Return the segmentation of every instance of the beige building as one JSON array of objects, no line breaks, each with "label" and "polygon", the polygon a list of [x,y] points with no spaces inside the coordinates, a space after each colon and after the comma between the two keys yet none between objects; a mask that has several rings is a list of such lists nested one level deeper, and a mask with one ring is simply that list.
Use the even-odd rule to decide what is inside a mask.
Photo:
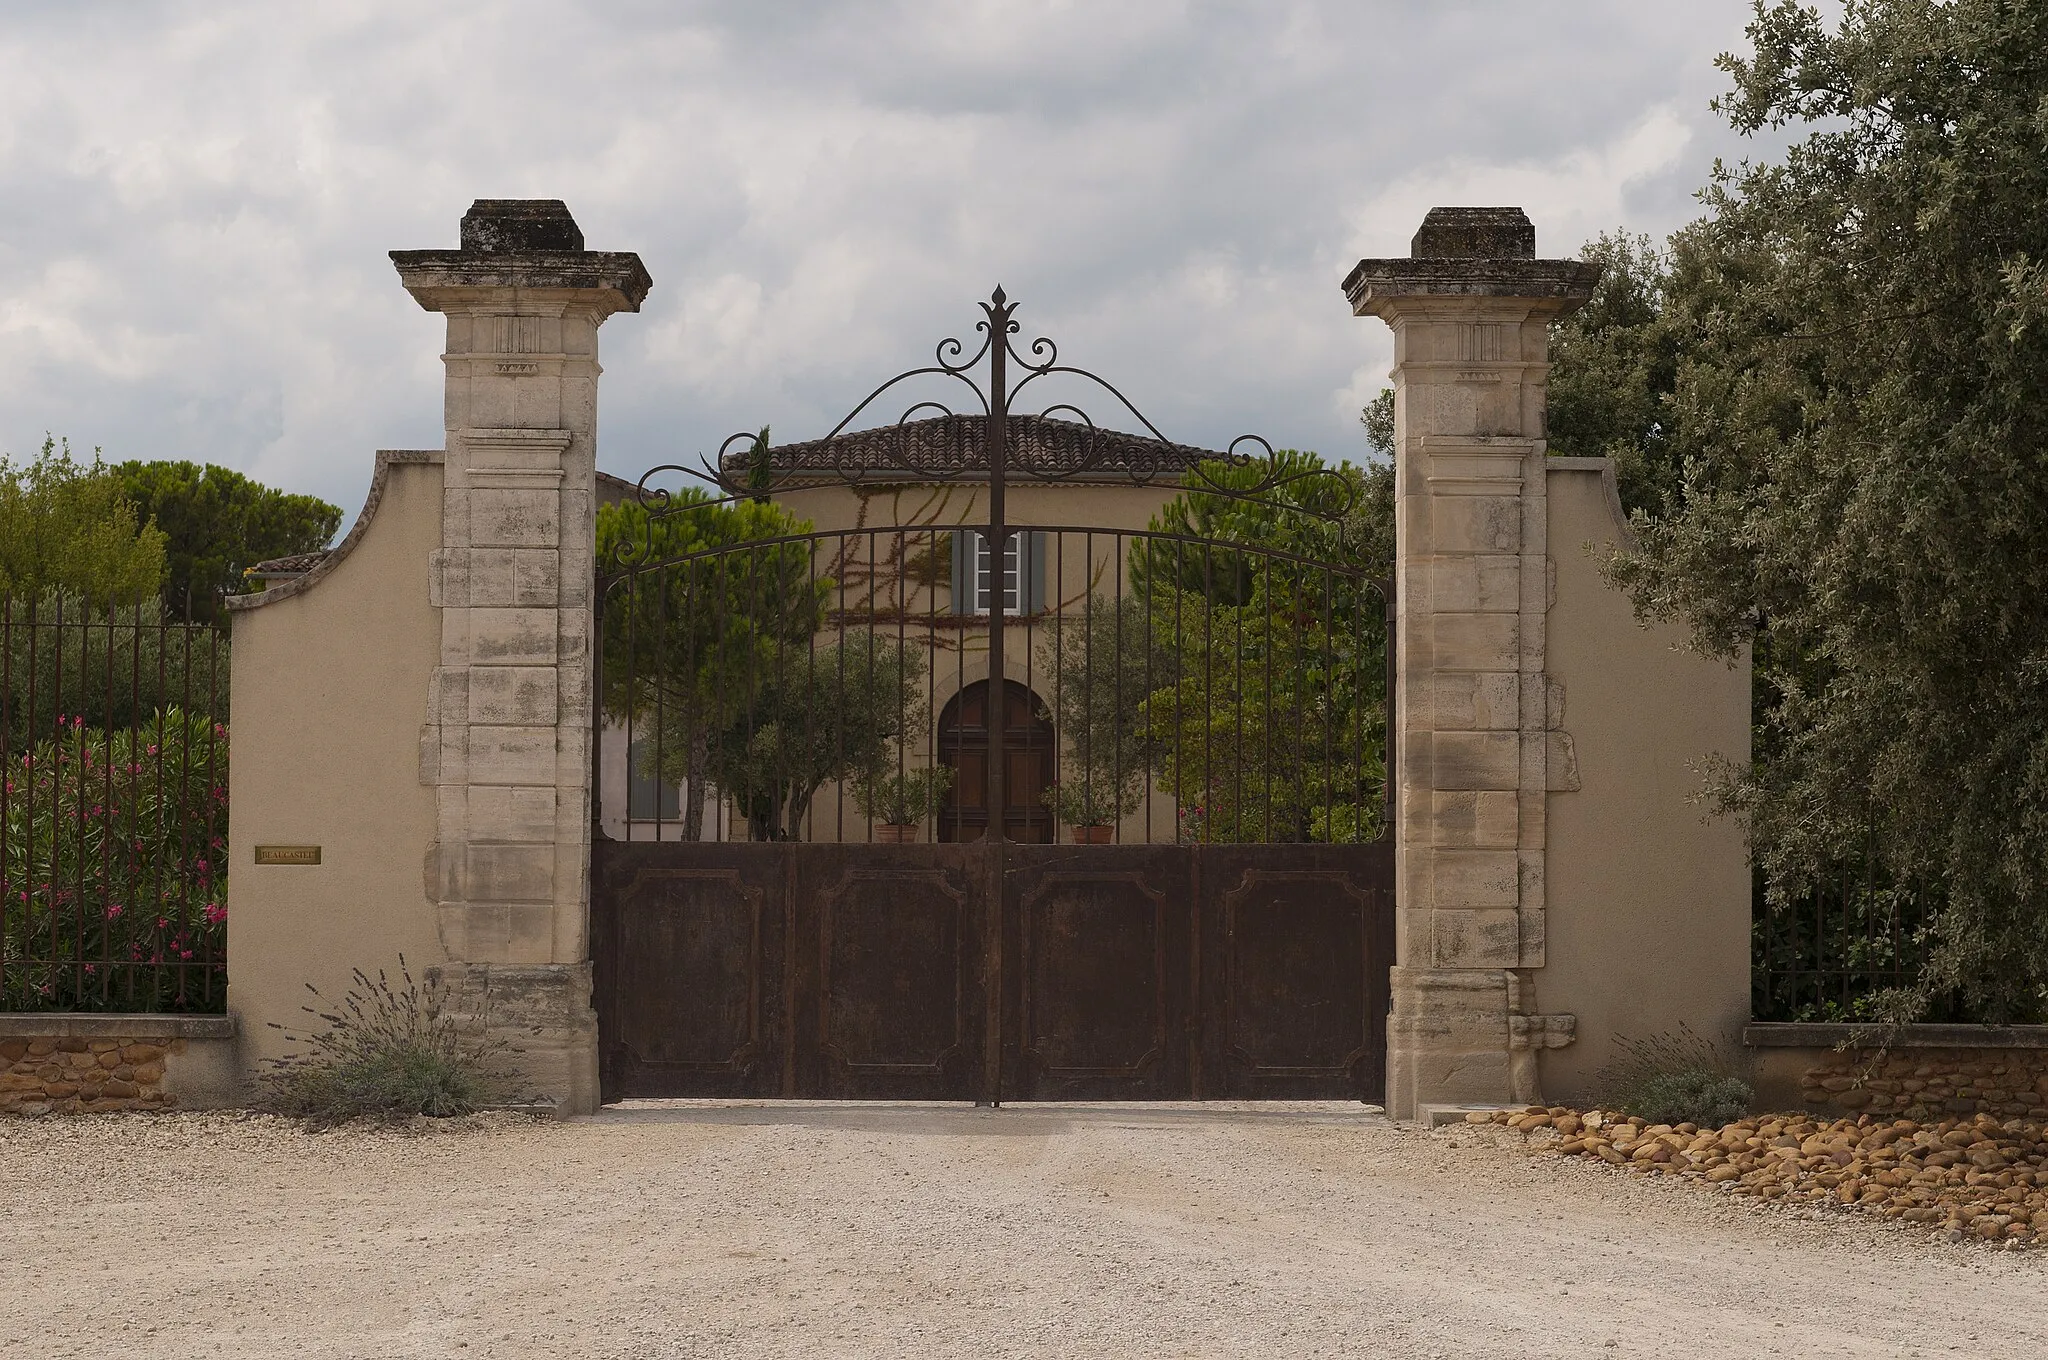
[{"label": "beige building", "polygon": [[[1132,547],[1166,504],[1181,493],[1185,469],[1223,454],[1143,439],[1066,420],[1026,416],[1010,420],[1012,471],[1005,519],[1019,528],[998,564],[975,525],[989,518],[982,418],[937,417],[770,449],[774,505],[814,530],[813,573],[831,589],[819,640],[869,633],[900,641],[916,655],[924,723],[902,755],[911,770],[939,763],[955,771],[947,805],[917,822],[917,840],[972,840],[987,828],[982,790],[986,738],[977,719],[990,676],[987,620],[991,592],[1001,586],[1009,622],[1004,671],[1013,693],[1007,741],[1010,835],[1024,841],[1067,839],[1075,829],[1046,806],[1049,790],[1077,755],[1052,720],[1060,680],[1052,673],[1063,655],[1076,667],[1090,609],[1129,594]],[[604,730],[603,825],[617,839],[684,839],[685,792],[675,781],[657,778],[653,721],[608,719]],[[797,838],[814,841],[870,841],[878,829],[842,780],[818,792]],[[1114,819],[1114,839],[1128,844],[1176,840],[1179,800],[1157,780],[1135,771],[1142,786],[1135,807]],[[747,839],[746,817],[713,789],[698,834],[705,839]],[[636,486],[600,473],[600,503],[636,500]],[[1126,696],[1134,718],[1143,693]]]}]

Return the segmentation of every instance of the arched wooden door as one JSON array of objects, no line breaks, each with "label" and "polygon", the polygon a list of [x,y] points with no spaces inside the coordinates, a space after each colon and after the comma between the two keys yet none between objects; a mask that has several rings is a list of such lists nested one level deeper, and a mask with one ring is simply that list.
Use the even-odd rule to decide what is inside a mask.
[{"label": "arched wooden door", "polygon": [[[1045,844],[1054,841],[1055,820],[1043,797],[1053,785],[1055,762],[1054,728],[1046,704],[1028,688],[1016,681],[1006,681],[1004,721],[1005,832],[1012,841]],[[938,839],[943,842],[968,842],[980,839],[988,829],[987,793],[989,736],[987,723],[988,681],[969,684],[944,707],[937,726],[937,758],[956,772],[953,786],[938,819]]]}]

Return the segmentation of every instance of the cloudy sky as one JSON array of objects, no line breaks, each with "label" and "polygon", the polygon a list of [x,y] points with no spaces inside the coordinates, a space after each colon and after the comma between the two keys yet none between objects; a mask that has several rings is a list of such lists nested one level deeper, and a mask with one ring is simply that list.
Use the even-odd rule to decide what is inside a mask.
[{"label": "cloudy sky", "polygon": [[638,250],[656,283],[643,311],[605,325],[599,462],[619,474],[712,449],[727,432],[772,421],[778,441],[820,435],[876,381],[973,326],[975,302],[999,281],[1022,303],[1021,325],[1121,385],[1171,438],[1216,446],[1247,430],[1337,456],[1363,456],[1357,409],[1382,386],[1391,348],[1382,325],[1350,318],[1337,283],[1359,256],[1400,254],[1430,204],[1521,204],[1537,223],[1540,254],[1567,255],[1604,227],[1663,233],[1689,219],[1713,158],[1747,153],[1706,108],[1725,83],[1712,58],[1742,44],[1745,0],[759,0],[164,2],[145,0],[8,0],[0,6],[0,450],[28,455],[49,430],[109,456],[210,460],[357,508],[375,448],[440,445],[440,323],[402,293],[385,251],[454,245],[458,218],[476,196],[566,199],[594,249]]}]

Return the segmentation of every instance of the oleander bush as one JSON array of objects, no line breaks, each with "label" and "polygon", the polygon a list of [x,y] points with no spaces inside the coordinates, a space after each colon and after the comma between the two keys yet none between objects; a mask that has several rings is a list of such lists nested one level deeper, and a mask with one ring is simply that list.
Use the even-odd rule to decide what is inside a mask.
[{"label": "oleander bush", "polygon": [[167,707],[109,735],[77,717],[62,722],[58,734],[6,759],[0,797],[0,1010],[219,1011],[225,999],[228,740],[226,727],[206,715]]}]

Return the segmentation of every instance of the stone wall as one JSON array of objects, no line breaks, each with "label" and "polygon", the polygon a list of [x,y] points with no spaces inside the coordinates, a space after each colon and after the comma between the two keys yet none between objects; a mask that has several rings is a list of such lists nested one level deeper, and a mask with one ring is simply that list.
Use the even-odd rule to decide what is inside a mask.
[{"label": "stone wall", "polygon": [[1924,1121],[1975,1116],[2048,1121],[2048,1026],[1998,1028],[1963,1025],[1906,1026],[1885,1048],[1871,1029],[1860,1025],[1749,1025],[1744,1036],[1755,1057],[1759,1102],[1766,1105]]},{"label": "stone wall", "polygon": [[33,1115],[199,1107],[229,1103],[234,1099],[233,1022],[227,1017],[89,1016],[55,1015],[0,1015],[0,1115]]},{"label": "stone wall", "polygon": [[[568,1112],[593,1109],[598,1095],[587,925],[598,326],[614,312],[636,310],[650,283],[636,255],[583,250],[581,233],[561,202],[481,200],[462,220],[459,249],[393,252],[400,281],[421,307],[444,318],[443,450],[382,453],[369,504],[347,540],[300,577],[236,600],[232,688],[237,716],[231,800],[233,942],[229,1003],[250,1040],[242,1057],[252,1070],[280,1050],[275,1022],[298,1024],[305,983],[338,997],[352,972],[434,967],[491,978],[530,1093]],[[316,858],[260,867],[248,858],[263,843],[320,848]]]},{"label": "stone wall", "polygon": [[1396,951],[1388,1032],[1388,1109],[1398,1118],[1420,1117],[1432,1104],[1530,1103],[1551,1086],[1578,1097],[1616,1034],[1648,1035],[1686,1023],[1709,1033],[1741,1020],[1745,1001],[1748,880],[1741,837],[1688,803],[1703,757],[1747,755],[1748,673],[1674,651],[1675,636],[1638,627],[1624,598],[1601,580],[1592,554],[1627,537],[1604,460],[1551,460],[1545,439],[1549,325],[1590,296],[1600,268],[1581,260],[1537,258],[1534,227],[1518,208],[1438,208],[1431,209],[1405,258],[1363,259],[1344,284],[1355,313],[1382,318],[1393,331],[1397,625],[1393,773],[1397,784]]}]

